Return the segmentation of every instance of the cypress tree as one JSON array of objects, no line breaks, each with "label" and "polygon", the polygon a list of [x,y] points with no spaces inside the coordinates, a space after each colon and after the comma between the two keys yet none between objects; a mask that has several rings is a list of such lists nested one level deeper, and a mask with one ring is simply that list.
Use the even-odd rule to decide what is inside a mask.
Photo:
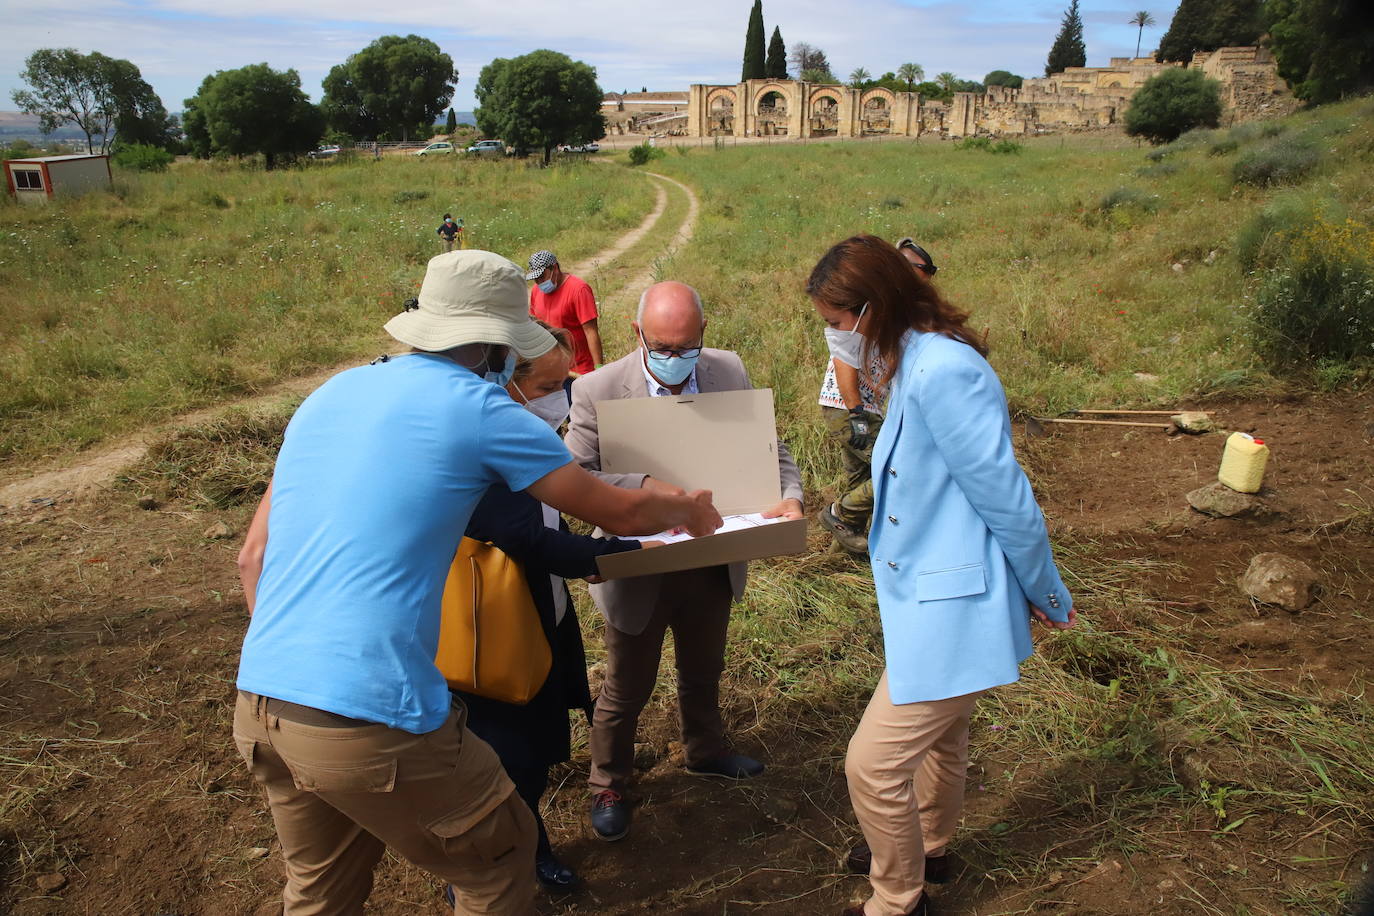
[{"label": "cypress tree", "polygon": [[762,79],[766,74],[765,35],[761,0],[754,0],[747,29],[741,80]]},{"label": "cypress tree", "polygon": [[1209,50],[1210,36],[1216,12],[1216,0],[1182,0],[1168,29],[1160,41],[1156,56],[1159,62],[1176,61],[1189,62],[1196,50]]},{"label": "cypress tree", "polygon": [[1072,0],[1064,15],[1060,30],[1049,53],[1045,70],[1046,76],[1063,71],[1070,67],[1082,67],[1086,65],[1086,52],[1083,35],[1083,25],[1079,10],[1079,0]]},{"label": "cypress tree", "polygon": [[446,123],[446,134],[452,134],[456,131],[457,123],[456,114],[454,108],[449,108]]},{"label": "cypress tree", "polygon": [[783,79],[788,79],[786,49],[779,28],[776,26],[768,46],[765,70],[766,76],[770,78]]}]

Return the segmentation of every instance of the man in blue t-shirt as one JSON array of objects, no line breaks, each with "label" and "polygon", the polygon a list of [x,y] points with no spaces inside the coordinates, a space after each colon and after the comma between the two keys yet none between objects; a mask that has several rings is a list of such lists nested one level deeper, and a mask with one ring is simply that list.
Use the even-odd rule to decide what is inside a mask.
[{"label": "man in blue t-shirt", "polygon": [[707,492],[627,491],[601,482],[574,463],[555,432],[504,393],[516,356],[540,356],[556,342],[528,316],[522,270],[489,251],[457,251],[431,259],[418,299],[385,328],[414,351],[337,374],[305,400],[287,428],[270,487],[251,524],[238,564],[251,620],[242,650],[234,728],[235,744],[268,796],[288,872],[283,897],[285,914],[360,912],[371,888],[373,868],[387,847],[452,884],[458,913],[531,914],[535,824],[491,749],[464,728],[465,711],[454,704],[435,663],[442,587],[470,514],[487,487],[498,482],[616,534],[651,534],[676,526],[707,534],[721,523]]}]

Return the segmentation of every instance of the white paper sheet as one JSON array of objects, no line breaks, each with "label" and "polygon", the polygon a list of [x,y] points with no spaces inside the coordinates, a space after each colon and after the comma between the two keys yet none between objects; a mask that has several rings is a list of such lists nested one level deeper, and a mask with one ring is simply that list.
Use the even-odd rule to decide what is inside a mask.
[{"label": "white paper sheet", "polygon": [[[755,527],[770,525],[784,520],[781,516],[773,518],[765,518],[758,513],[741,515],[723,516],[723,525],[713,533],[720,534]],[[665,531],[654,535],[642,538],[640,540],[670,543],[692,540],[693,536],[686,532],[674,533]]]}]

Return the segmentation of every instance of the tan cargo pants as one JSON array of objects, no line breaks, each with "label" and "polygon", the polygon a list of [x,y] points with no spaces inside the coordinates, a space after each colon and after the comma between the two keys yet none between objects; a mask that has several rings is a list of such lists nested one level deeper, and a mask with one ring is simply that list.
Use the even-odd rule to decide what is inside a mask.
[{"label": "tan cargo pants", "polygon": [[419,736],[378,724],[350,727],[306,725],[269,713],[267,698],[239,693],[234,716],[234,742],[256,780],[265,787],[281,846],[287,877],[282,899],[286,916],[361,914],[372,885],[374,867],[387,847],[455,887],[457,915],[531,916],[534,912],[534,853],[537,833],[533,816],[515,791],[493,750],[464,727],[466,711],[457,703],[443,726]]}]

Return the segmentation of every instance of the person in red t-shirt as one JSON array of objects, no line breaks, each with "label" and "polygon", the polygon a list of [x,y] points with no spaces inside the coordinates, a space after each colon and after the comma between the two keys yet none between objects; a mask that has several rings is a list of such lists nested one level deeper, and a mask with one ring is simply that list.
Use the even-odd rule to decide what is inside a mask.
[{"label": "person in red t-shirt", "polygon": [[594,295],[588,284],[577,276],[563,272],[554,253],[542,249],[530,257],[525,278],[536,282],[530,293],[530,311],[533,316],[554,326],[567,329],[573,338],[574,354],[569,373],[570,378],[589,373],[603,363],[603,351],[598,329],[598,313]]}]

